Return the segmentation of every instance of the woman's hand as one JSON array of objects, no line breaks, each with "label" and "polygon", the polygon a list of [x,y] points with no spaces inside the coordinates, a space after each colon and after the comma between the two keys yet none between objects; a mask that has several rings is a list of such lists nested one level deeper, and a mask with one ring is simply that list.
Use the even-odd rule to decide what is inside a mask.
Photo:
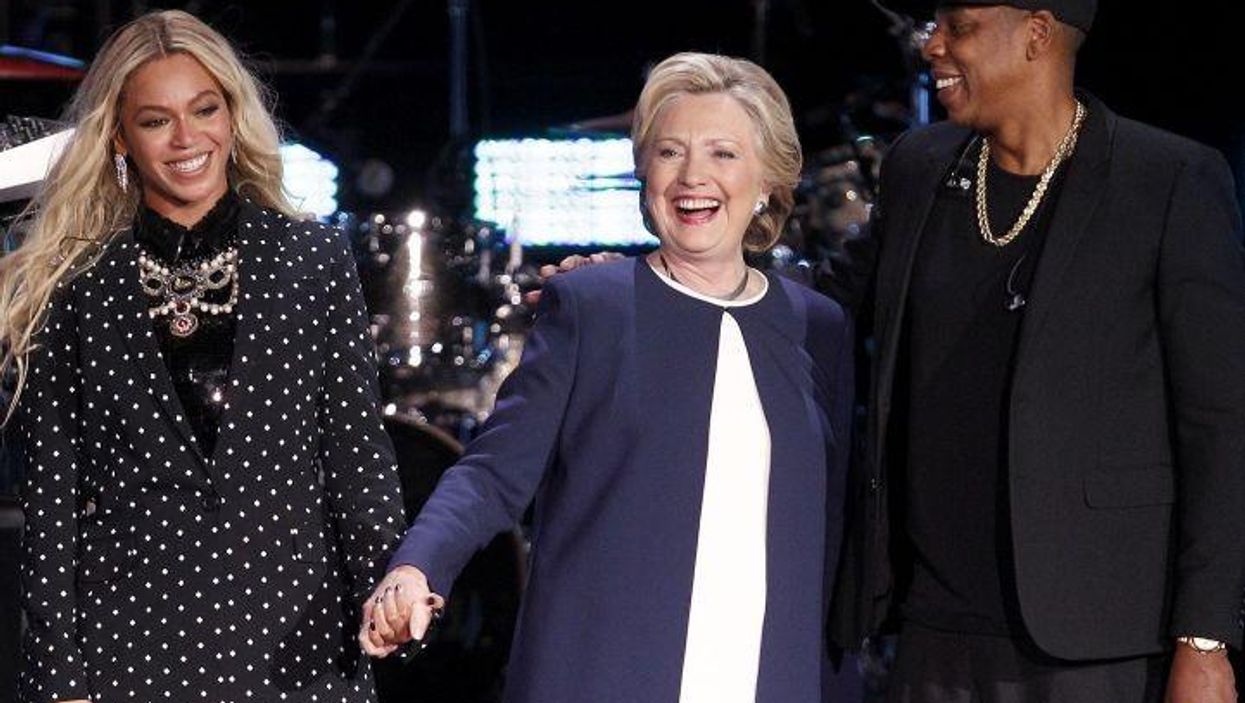
[{"label": "woman's hand", "polygon": [[412,566],[399,566],[388,573],[365,603],[358,638],[364,652],[373,657],[382,658],[388,656],[401,645],[412,640],[421,640],[433,618],[444,606],[444,598],[431,592],[425,575],[418,569]]}]

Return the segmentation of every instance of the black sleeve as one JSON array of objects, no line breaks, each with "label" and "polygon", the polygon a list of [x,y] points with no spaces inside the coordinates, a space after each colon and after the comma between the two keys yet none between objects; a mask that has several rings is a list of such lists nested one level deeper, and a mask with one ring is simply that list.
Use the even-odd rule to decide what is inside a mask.
[{"label": "black sleeve", "polygon": [[1163,349],[1169,377],[1178,486],[1176,577],[1170,634],[1213,638],[1240,647],[1242,643],[1241,609],[1245,586],[1245,254],[1241,246],[1242,224],[1234,196],[1232,178],[1223,157],[1208,149],[1198,151],[1181,169],[1171,195],[1157,275],[1158,301]]},{"label": "black sleeve", "polygon": [[341,542],[354,601],[360,606],[383,574],[385,565],[405,526],[394,447],[381,422],[375,348],[368,330],[367,317],[355,263],[347,249],[344,236],[339,238],[328,286],[329,318],[324,375],[319,407],[320,459],[327,495]]},{"label": "black sleeve", "polygon": [[23,640],[24,668],[21,678],[23,701],[54,701],[90,698],[85,663],[77,642],[76,585],[78,538],[78,415],[80,371],[78,367],[76,314],[67,284],[55,292],[42,330],[35,337],[36,346],[27,358],[28,371],[19,401],[18,414],[27,466],[22,494],[25,517],[23,564],[24,606],[29,623]]}]

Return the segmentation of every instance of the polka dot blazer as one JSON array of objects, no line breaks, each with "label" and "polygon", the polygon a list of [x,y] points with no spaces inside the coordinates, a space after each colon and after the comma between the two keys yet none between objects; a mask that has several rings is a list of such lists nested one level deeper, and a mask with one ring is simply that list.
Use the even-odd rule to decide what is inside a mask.
[{"label": "polka dot blazer", "polygon": [[353,259],[343,234],[317,223],[298,222],[244,202],[238,231],[240,289],[237,335],[218,441],[213,456],[201,453],[166,370],[139,283],[138,249],[130,233],[120,233],[96,265],[57,290],[34,353],[20,412],[28,462],[24,580],[28,621],[22,689],[25,700],[158,701],[372,701],[371,675],[354,642],[359,605],[378,579],[403,525],[393,448],[380,423],[374,354]]}]

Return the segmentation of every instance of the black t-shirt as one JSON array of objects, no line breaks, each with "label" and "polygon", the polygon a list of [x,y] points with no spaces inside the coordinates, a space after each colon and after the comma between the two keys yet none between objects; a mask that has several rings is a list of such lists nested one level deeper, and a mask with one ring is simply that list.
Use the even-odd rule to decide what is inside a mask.
[{"label": "black t-shirt", "polygon": [[[958,632],[1013,635],[1023,632],[1015,605],[1007,500],[1007,417],[1013,356],[1030,286],[1061,179],[1061,167],[1037,211],[1018,238],[1002,248],[986,242],[978,229],[974,189],[944,188],[937,197],[920,243],[909,294],[907,374],[908,398],[905,529],[913,559],[910,582],[903,601],[903,617],[927,627]],[[989,165],[987,199],[991,228],[997,238],[1010,231],[1033,192],[1039,178],[1011,174]],[[976,165],[978,152],[975,148],[966,162]]]}]

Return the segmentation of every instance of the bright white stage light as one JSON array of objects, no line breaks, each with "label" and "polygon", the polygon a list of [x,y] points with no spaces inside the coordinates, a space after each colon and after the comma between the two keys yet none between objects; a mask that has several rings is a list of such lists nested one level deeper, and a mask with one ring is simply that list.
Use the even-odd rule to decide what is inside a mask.
[{"label": "bright white stage light", "polygon": [[656,242],[643,226],[638,207],[638,184],[634,176],[630,139],[512,139],[479,141],[475,148],[475,219],[499,223],[512,241],[518,240],[524,245],[559,245],[622,246]]},{"label": "bright white stage light", "polygon": [[330,161],[318,153],[299,143],[288,143],[280,146],[284,174],[283,183],[295,207],[302,212],[309,212],[321,219],[326,219],[338,210],[337,200],[339,168]]}]

